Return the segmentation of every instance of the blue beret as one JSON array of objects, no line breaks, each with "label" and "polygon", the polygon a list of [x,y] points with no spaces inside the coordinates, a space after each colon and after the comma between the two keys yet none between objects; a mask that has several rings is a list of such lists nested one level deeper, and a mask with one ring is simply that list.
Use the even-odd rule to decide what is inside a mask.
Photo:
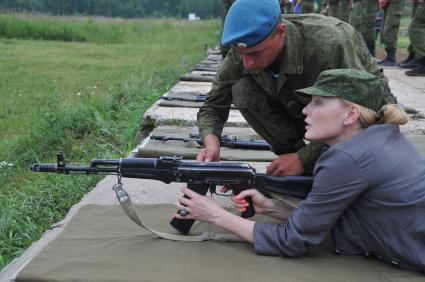
[{"label": "blue beret", "polygon": [[271,33],[276,25],[280,15],[280,5],[278,0],[236,0],[229,10],[225,19],[223,32],[221,40],[221,44],[222,46],[241,43],[247,47],[253,46],[259,43]]}]

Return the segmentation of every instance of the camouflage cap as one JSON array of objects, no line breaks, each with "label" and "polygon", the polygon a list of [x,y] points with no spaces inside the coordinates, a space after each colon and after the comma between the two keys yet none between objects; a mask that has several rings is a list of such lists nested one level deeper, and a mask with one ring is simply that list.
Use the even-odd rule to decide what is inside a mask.
[{"label": "camouflage cap", "polygon": [[384,95],[384,82],[382,79],[367,72],[353,69],[334,69],[321,72],[313,86],[296,91],[307,95],[333,97],[340,97],[346,100],[376,111],[378,111],[382,103]]},{"label": "camouflage cap", "polygon": [[259,43],[267,37],[272,32],[278,21],[280,16],[280,6],[278,0],[236,0],[233,4],[226,15],[221,42],[222,46],[233,44],[242,47],[251,47]]}]

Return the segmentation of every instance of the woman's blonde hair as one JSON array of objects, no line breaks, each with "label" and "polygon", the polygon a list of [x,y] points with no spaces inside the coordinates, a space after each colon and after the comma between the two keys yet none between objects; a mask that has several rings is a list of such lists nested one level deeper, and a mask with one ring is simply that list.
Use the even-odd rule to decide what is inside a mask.
[{"label": "woman's blonde hair", "polygon": [[357,105],[360,109],[359,123],[364,129],[372,125],[377,124],[388,123],[402,125],[406,124],[408,121],[408,117],[404,110],[397,104],[387,104],[383,106],[376,112],[370,109],[343,99],[342,99],[344,104],[347,106],[352,105]]}]

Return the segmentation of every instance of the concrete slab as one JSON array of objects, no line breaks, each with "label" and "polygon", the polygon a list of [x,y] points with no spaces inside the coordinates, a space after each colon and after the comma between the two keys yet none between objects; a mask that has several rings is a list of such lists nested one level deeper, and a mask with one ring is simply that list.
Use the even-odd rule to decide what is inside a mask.
[{"label": "concrete slab", "polygon": [[184,81],[180,81],[167,92],[177,94],[182,93],[186,93],[191,92],[189,93],[203,94],[207,94],[211,90],[212,84],[211,82],[202,82]]},{"label": "concrete slab", "polygon": [[402,132],[407,135],[420,135],[425,134],[425,77],[411,77],[404,74],[406,70],[395,67],[384,68],[384,74],[389,78],[389,85],[392,91],[396,96],[400,104],[404,106],[415,110],[417,113],[410,114],[410,119],[408,123],[400,128]]},{"label": "concrete slab", "polygon": [[207,56],[207,60],[211,61],[220,62],[222,61],[222,57],[221,54],[211,54]]},{"label": "concrete slab", "polygon": [[186,74],[180,77],[180,80],[182,81],[186,81],[205,82],[212,82],[215,76],[216,72],[208,71],[193,71],[191,72]]},{"label": "concrete slab", "polygon": [[[159,102],[157,102],[147,110],[143,118],[147,119],[154,120],[156,125],[166,125],[179,123],[181,124],[185,124],[188,126],[195,126],[196,124],[197,115],[199,108],[179,107],[165,107],[159,106]],[[235,109],[231,109],[229,115],[228,121],[226,122],[225,126],[234,127],[248,127],[248,124],[239,111]]]}]

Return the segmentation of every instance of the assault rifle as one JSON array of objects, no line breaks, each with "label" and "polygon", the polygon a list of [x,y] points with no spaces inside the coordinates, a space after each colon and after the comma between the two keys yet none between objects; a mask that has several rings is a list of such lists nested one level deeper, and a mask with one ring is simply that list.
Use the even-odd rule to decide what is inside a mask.
[{"label": "assault rifle", "polygon": [[162,96],[161,99],[168,101],[174,101],[172,100],[182,101],[199,102],[205,102],[206,100],[207,95],[205,94],[199,94],[199,95],[191,97],[184,97],[166,96]]},{"label": "assault rifle", "polygon": [[[270,150],[271,148],[269,143],[264,140],[246,139],[240,139],[236,136],[222,135],[220,139],[220,147],[227,147],[235,149],[241,149],[262,150]],[[189,138],[181,137],[173,137],[161,135],[150,135],[150,139],[154,140],[167,141],[176,141],[189,142],[193,141],[198,143],[199,145],[203,146],[203,144],[199,134],[195,133],[190,133]]]},{"label": "assault rifle", "polygon": [[[53,164],[35,164],[31,165],[31,170],[37,172],[50,172],[68,174],[95,174],[118,175],[119,184],[121,177],[159,180],[165,183],[177,182],[186,183],[188,188],[202,195],[206,195],[209,190],[212,193],[216,193],[216,186],[225,186],[232,190],[235,195],[246,189],[254,188],[264,192],[272,192],[284,194],[300,198],[305,198],[310,190],[313,180],[311,176],[286,176],[278,177],[265,174],[256,173],[254,169],[248,163],[228,162],[209,162],[185,161],[178,157],[141,158],[99,159],[92,160],[91,166],[69,166],[66,162],[63,153],[59,152],[57,155],[57,163]],[[187,234],[195,221],[188,219],[172,219],[170,223],[173,227],[183,234]],[[245,218],[253,217],[254,213],[253,205],[251,199],[246,199],[249,203],[249,207],[241,216]],[[184,216],[181,210],[177,212]]]}]

